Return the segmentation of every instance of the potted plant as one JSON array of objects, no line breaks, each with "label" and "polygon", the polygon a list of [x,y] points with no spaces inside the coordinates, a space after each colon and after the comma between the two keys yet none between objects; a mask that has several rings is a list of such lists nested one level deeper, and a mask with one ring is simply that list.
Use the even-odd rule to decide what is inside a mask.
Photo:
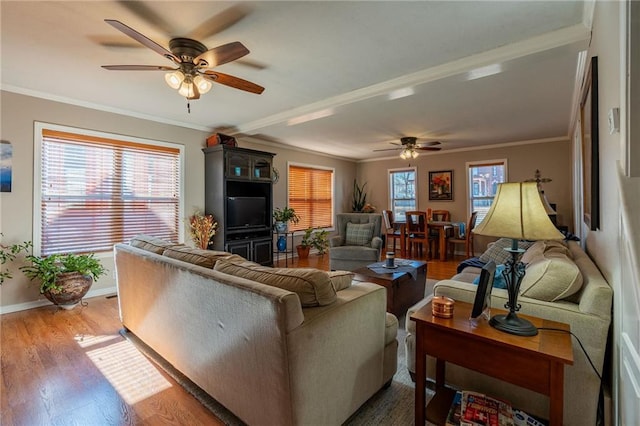
[{"label": "potted plant", "polygon": [[[14,244],[10,246],[0,245],[0,266],[15,260],[19,253],[29,253],[24,257],[29,264],[18,268],[31,280],[40,279],[40,293],[53,303],[66,309],[71,309],[79,303],[89,290],[94,280],[107,273],[99,261],[91,254],[55,254],[45,257],[36,256],[28,252],[34,246],[29,240],[20,244]],[[2,270],[0,274],[0,286],[7,279],[12,278],[11,272]]]},{"label": "potted plant", "polygon": [[324,230],[318,230],[313,234],[312,245],[317,251],[319,255],[324,255],[329,247],[328,231]]},{"label": "potted plant", "polygon": [[366,204],[366,199],[367,195],[364,191],[365,185],[366,187],[366,182],[361,186],[358,185],[356,179],[354,179],[353,189],[352,210],[354,212],[361,212]]},{"label": "potted plant", "polygon": [[313,239],[312,235],[313,229],[314,228],[310,227],[305,230],[301,240],[300,244],[296,246],[297,253],[299,259],[305,259],[308,257],[310,249],[313,244]]},{"label": "potted plant", "polygon": [[93,254],[74,254],[55,254],[44,257],[36,256],[31,254],[26,256],[26,260],[31,264],[18,268],[31,280],[40,279],[40,293],[53,303],[65,309],[71,309],[77,305],[87,293],[94,281],[107,272]]},{"label": "potted plant", "polygon": [[293,222],[291,223],[297,224],[300,219],[293,208],[287,207],[282,208],[275,208],[273,214],[273,219],[275,223],[276,230],[278,233],[282,233],[287,232],[288,226],[288,222]]}]

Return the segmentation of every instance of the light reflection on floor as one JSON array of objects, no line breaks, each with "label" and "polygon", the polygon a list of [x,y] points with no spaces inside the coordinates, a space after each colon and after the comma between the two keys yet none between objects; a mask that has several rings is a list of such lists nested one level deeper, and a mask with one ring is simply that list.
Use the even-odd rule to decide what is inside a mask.
[{"label": "light reflection on floor", "polygon": [[[170,383],[161,375],[154,365],[137,350],[133,344],[125,340],[92,350],[87,351],[87,355],[123,399],[130,405],[140,401],[171,387]],[[91,345],[107,341],[120,336],[83,336],[82,339],[75,338],[81,347],[87,347]]]}]

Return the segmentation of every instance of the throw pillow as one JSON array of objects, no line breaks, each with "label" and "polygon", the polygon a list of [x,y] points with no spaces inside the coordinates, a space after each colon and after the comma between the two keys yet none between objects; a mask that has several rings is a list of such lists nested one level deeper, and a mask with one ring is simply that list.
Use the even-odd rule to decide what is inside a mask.
[{"label": "throw pillow", "polygon": [[262,266],[246,260],[220,259],[215,263],[214,270],[228,274],[249,279],[264,284],[288,290],[297,294],[303,307],[325,306],[334,303],[337,297],[327,272],[310,268],[273,268]]},{"label": "throw pillow", "polygon": [[333,287],[336,292],[347,288],[351,286],[352,281],[355,274],[349,271],[329,271],[328,273],[331,283]]},{"label": "throw pillow", "polygon": [[177,259],[182,261],[212,269],[217,261],[222,258],[226,258],[233,255],[231,253],[220,251],[205,250],[186,246],[173,246],[165,249],[162,254],[167,257]]},{"label": "throw pillow", "polygon": [[[491,244],[487,250],[479,257],[480,261],[487,263],[493,260],[497,265],[504,264],[507,260],[511,258],[511,253],[503,249],[510,248],[512,244],[512,240],[508,238],[501,238],[492,244]],[[517,242],[520,249],[527,250],[535,242],[529,241],[521,241]]]},{"label": "throw pillow", "polygon": [[543,255],[529,263],[526,268],[526,273],[522,280],[520,290],[520,295],[540,300],[551,302],[567,298],[580,290],[582,286],[583,280],[582,274],[576,264],[567,256],[562,254],[551,252]]},{"label": "throw pillow", "polygon": [[356,224],[349,222],[346,225],[345,245],[350,246],[369,246],[373,237],[374,227],[374,223],[370,223]]},{"label": "throw pillow", "polygon": [[[505,264],[496,265],[495,273],[493,283],[493,288],[506,289],[507,287],[503,272],[505,268]],[[472,284],[478,285],[480,278],[480,274],[473,280]]]},{"label": "throw pillow", "polygon": [[158,254],[162,254],[165,249],[172,246],[177,244],[159,238],[143,234],[140,234],[135,236],[130,240],[129,245],[135,247]]}]

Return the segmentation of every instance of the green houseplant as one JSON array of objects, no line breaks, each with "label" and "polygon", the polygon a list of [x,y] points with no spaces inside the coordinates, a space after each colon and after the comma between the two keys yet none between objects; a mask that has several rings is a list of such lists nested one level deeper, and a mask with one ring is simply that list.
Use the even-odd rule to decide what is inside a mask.
[{"label": "green houseplant", "polygon": [[297,254],[300,259],[304,259],[308,257],[310,249],[313,244],[313,238],[312,234],[314,228],[310,227],[305,230],[301,240],[300,244],[296,246]]},{"label": "green houseplant", "polygon": [[362,212],[366,204],[366,200],[367,196],[364,191],[365,185],[366,187],[366,182],[361,186],[358,185],[356,179],[354,179],[353,189],[352,208],[352,212]]},{"label": "green houseplant", "polygon": [[89,290],[93,282],[106,273],[105,269],[93,254],[55,254],[44,257],[36,256],[31,254],[26,256],[26,260],[31,264],[19,268],[29,279],[40,281],[40,293],[53,303],[65,309],[71,309],[79,303]]},{"label": "green houseplant", "polygon": [[284,233],[282,232],[287,232],[288,222],[291,222],[295,224],[299,223],[300,217],[296,213],[294,209],[289,207],[279,208],[279,207],[274,209],[273,218],[277,232]]},{"label": "green houseplant", "polygon": [[319,255],[324,255],[329,247],[328,231],[324,230],[317,230],[313,235],[312,242],[312,246],[317,250]]},{"label": "green houseplant", "polygon": [[[0,266],[13,261],[21,253],[29,253],[24,257],[28,264],[18,268],[32,281],[36,279],[40,281],[40,293],[53,303],[67,309],[71,309],[80,302],[95,280],[107,272],[96,257],[92,254],[54,254],[46,257],[36,256],[29,252],[33,245],[29,240],[25,242],[8,246],[0,244]],[[0,275],[0,286],[7,279],[13,278],[10,271],[1,270]]]}]

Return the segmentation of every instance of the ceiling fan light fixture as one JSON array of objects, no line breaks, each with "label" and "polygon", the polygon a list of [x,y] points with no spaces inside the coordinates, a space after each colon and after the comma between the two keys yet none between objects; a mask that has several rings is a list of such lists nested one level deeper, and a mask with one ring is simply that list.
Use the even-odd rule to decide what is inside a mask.
[{"label": "ceiling fan light fixture", "polygon": [[185,75],[179,70],[175,70],[177,71],[166,73],[165,76],[165,80],[168,85],[172,88],[178,90],[181,86],[181,85],[185,78]]},{"label": "ceiling fan light fixture", "polygon": [[194,84],[191,78],[186,78],[182,83],[178,91],[180,95],[190,100],[195,99],[199,99],[200,93],[197,88]]},{"label": "ceiling fan light fixture", "polygon": [[208,92],[212,87],[212,83],[208,80],[200,75],[196,75],[196,76],[193,80],[200,94],[204,94]]}]

